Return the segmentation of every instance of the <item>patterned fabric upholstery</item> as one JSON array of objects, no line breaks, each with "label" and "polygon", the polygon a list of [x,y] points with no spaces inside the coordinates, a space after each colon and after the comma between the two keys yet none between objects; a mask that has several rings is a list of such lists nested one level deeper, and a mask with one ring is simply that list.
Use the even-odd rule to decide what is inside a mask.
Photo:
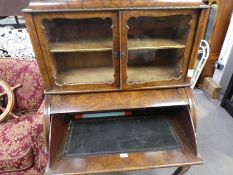
[{"label": "patterned fabric upholstery", "polygon": [[10,59],[0,59],[0,78],[8,82],[12,86],[19,83],[23,86],[16,90],[15,94],[16,96],[16,107],[17,111],[21,111],[28,110],[22,114],[19,119],[15,119],[11,118],[1,123],[0,124],[0,175],[21,175],[26,174],[31,175],[43,174],[45,167],[47,163],[47,156],[45,153],[45,143],[43,137],[42,131],[43,127],[43,110],[44,106],[42,102],[43,100],[43,89],[40,75],[38,70],[36,61],[22,61]]},{"label": "patterned fabric upholstery", "polygon": [[38,109],[43,99],[43,89],[41,77],[38,69],[37,62],[35,61],[23,61],[12,59],[0,59],[0,79],[2,79],[6,81],[12,86],[14,86],[18,84],[22,84],[22,87],[18,88],[15,92],[16,100],[16,104],[15,109],[20,110],[20,111],[25,110]]},{"label": "patterned fabric upholstery", "polygon": [[31,137],[30,138],[31,133],[32,117],[28,115],[23,115],[25,116],[20,116],[19,120],[15,119],[13,119],[9,121],[4,121],[4,122],[0,124],[0,146],[1,144],[0,151],[0,172],[7,171],[12,171],[26,169],[32,166],[33,162],[33,158],[31,142],[32,142]]}]

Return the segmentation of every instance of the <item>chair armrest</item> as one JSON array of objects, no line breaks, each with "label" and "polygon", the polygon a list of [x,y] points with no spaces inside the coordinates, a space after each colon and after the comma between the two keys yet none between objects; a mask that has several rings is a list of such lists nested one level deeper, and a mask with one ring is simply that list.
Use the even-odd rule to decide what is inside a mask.
[{"label": "chair armrest", "polygon": [[46,152],[46,147],[44,134],[43,129],[43,118],[44,114],[43,113],[45,102],[43,101],[40,107],[36,113],[34,113],[32,125],[32,136],[31,134],[32,142],[33,151],[35,158],[35,162],[34,162],[36,170],[42,173],[44,172],[47,162],[48,157],[45,152]]}]

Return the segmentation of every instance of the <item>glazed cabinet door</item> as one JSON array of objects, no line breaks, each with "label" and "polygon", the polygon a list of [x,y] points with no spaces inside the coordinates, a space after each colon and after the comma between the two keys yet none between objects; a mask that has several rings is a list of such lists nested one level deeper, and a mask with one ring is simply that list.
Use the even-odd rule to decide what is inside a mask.
[{"label": "glazed cabinet door", "polygon": [[197,25],[197,21],[199,14],[199,10],[169,10],[125,11],[121,12],[121,66],[122,72],[121,77],[123,89],[138,89],[149,88],[172,87],[184,86],[193,45]]},{"label": "glazed cabinet door", "polygon": [[57,13],[50,13],[34,14],[34,22],[43,57],[38,59],[43,59],[46,66],[47,73],[50,81],[50,89],[46,89],[47,93],[70,93],[81,92],[104,91],[120,89],[119,72],[120,67],[119,62],[120,41],[119,40],[119,14],[114,12],[61,12]]}]

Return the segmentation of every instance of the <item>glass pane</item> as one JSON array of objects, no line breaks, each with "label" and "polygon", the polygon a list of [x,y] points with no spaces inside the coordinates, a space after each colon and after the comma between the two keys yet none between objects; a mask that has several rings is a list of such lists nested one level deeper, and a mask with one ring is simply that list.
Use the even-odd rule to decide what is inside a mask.
[{"label": "glass pane", "polygon": [[52,58],[54,75],[57,84],[80,84],[103,83],[110,83],[114,81],[114,70],[112,58],[112,29],[111,31],[112,22],[110,18],[104,19],[94,18],[89,19],[80,19],[76,20],[66,19],[62,19],[44,20],[43,24],[44,24],[48,44],[50,52]]},{"label": "glass pane", "polygon": [[128,59],[127,78],[128,83],[142,82],[159,81],[177,79],[181,78],[181,73],[184,54],[187,37],[190,26],[191,16],[175,15],[177,16],[159,17],[145,17],[133,18],[133,17],[128,20],[129,31],[128,32]]}]

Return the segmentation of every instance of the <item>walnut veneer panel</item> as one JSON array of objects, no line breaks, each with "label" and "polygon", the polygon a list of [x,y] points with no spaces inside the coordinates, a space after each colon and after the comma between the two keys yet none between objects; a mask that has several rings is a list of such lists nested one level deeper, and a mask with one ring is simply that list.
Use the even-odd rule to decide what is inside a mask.
[{"label": "walnut veneer panel", "polygon": [[25,9],[25,12],[48,11],[58,11],[63,10],[74,11],[78,9],[90,9],[95,10],[107,8],[123,8],[127,9],[131,8],[148,7],[146,8],[158,7],[162,8],[165,7],[172,7],[170,8],[179,7],[183,7],[196,8],[203,7],[204,4],[205,6],[204,0],[198,0],[194,1],[186,0],[175,0],[177,1],[166,0],[160,1],[162,0],[147,0],[145,4],[145,0],[133,0],[135,1],[129,0],[66,0],[68,1],[60,0],[35,0],[30,3],[29,9]]},{"label": "walnut veneer panel", "polygon": [[99,111],[120,110],[132,109],[152,107],[170,106],[187,105],[189,104],[189,102],[184,88],[180,88],[176,89],[172,89],[152,90],[136,91],[120,92],[96,93],[63,95],[53,95],[51,98],[51,114],[68,113]]}]

